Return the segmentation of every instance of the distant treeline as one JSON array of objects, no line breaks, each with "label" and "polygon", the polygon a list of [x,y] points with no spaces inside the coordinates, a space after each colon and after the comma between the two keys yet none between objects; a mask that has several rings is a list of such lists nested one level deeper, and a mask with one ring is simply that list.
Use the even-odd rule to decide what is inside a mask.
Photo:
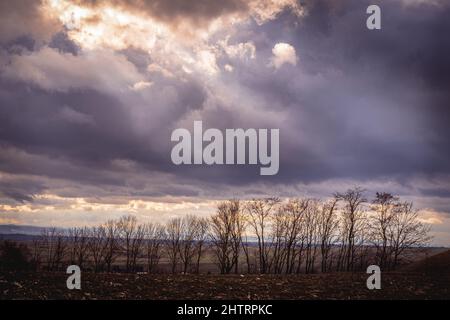
[{"label": "distant treeline", "polygon": [[411,202],[404,202],[389,193],[380,192],[370,201],[366,199],[364,189],[354,188],[342,193],[336,193],[331,199],[323,200],[308,198],[288,199],[270,198],[246,200],[230,200],[219,203],[215,214],[208,218],[202,218],[191,215],[172,219],[165,224],[154,223],[140,224],[134,216],[124,216],[95,227],[83,227],[64,230],[53,228],[44,230],[41,236],[35,239],[27,246],[4,242],[0,249],[1,258],[0,267],[6,269],[16,266],[15,259],[36,270],[61,270],[71,264],[97,272],[110,272],[118,270],[118,265],[122,266],[121,271],[129,272],[146,271],[150,273],[160,271],[161,260],[167,261],[171,273],[199,273],[202,261],[213,259],[220,273],[265,273],[284,274],[363,270],[370,264],[378,264],[383,270],[396,269],[407,249],[424,246],[430,239],[428,235],[429,230],[418,218],[418,213]]}]

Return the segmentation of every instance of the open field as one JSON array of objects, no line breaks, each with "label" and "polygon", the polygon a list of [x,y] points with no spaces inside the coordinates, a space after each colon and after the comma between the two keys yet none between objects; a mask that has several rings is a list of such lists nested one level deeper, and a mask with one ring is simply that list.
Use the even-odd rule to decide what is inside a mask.
[{"label": "open field", "polygon": [[61,273],[12,273],[0,275],[0,299],[244,299],[403,299],[450,299],[450,274],[443,274],[438,276],[412,272],[382,273],[382,290],[367,290],[366,285],[367,274],[361,273],[342,273],[280,276],[270,275],[166,275],[126,274],[101,274],[85,273],[82,277],[82,290],[67,290],[66,285],[67,274]]},{"label": "open field", "polygon": [[[69,261],[61,262],[61,267],[52,271],[44,268],[34,269],[1,269],[0,274],[0,300],[17,299],[146,299],[156,300],[199,299],[203,300],[214,299],[262,300],[271,299],[412,299],[450,299],[450,251],[446,248],[432,248],[408,249],[405,254],[405,260],[396,271],[381,271],[381,290],[367,290],[366,281],[369,275],[363,272],[333,272],[318,273],[321,265],[317,261],[313,272],[292,274],[262,274],[253,273],[245,274],[246,264],[238,264],[238,274],[220,274],[214,259],[213,251],[208,247],[199,266],[199,274],[188,273],[184,275],[178,267],[172,275],[169,260],[162,259],[155,273],[137,272],[124,272],[125,261],[123,256],[118,256],[113,266],[116,272],[93,272],[89,266],[90,260],[85,261],[86,268],[82,268],[81,279],[81,290],[69,290],[66,285],[67,275],[64,271]],[[32,244],[24,239],[18,246],[9,247],[10,255],[4,255],[10,262],[19,257],[10,254],[23,252],[24,247],[28,247]],[[136,260],[141,270],[145,270],[145,259],[141,258]],[[257,252],[256,246],[247,246],[253,257]],[[359,270],[363,270],[371,263],[363,265]]]},{"label": "open field", "polygon": [[333,273],[286,275],[231,274],[227,275],[209,274],[175,274],[100,273],[82,272],[81,290],[68,290],[66,286],[67,273],[61,272],[0,272],[0,299],[163,299],[253,299],[403,299],[450,299],[450,249],[409,264],[397,272],[381,272],[381,290],[368,290],[366,286],[367,273]]}]

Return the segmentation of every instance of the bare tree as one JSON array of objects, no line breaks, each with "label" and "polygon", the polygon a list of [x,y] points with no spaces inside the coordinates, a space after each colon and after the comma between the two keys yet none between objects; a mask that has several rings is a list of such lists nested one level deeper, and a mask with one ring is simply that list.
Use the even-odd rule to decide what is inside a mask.
[{"label": "bare tree", "polygon": [[120,234],[120,238],[122,243],[122,247],[126,257],[126,272],[132,272],[136,271],[136,266],[138,257],[142,247],[145,234],[145,230],[143,225],[138,225],[137,220],[135,216],[128,215],[120,218],[118,222],[118,226]]},{"label": "bare tree", "polygon": [[[309,204],[310,199],[290,199],[287,204],[282,207],[282,210],[285,216],[287,226],[286,227],[285,243],[286,259],[286,273],[292,273],[296,271],[299,272],[302,261],[301,257],[302,257],[306,237],[304,232],[305,228],[304,216]],[[295,269],[296,260],[298,264],[297,270]]]},{"label": "bare tree", "polygon": [[67,250],[67,244],[64,232],[55,228],[51,228],[49,229],[44,229],[41,236],[42,236],[44,244],[47,250],[46,258],[48,270],[59,270]]},{"label": "bare tree", "polygon": [[130,215],[126,215],[121,217],[118,222],[118,225],[121,243],[122,249],[124,251],[126,259],[126,271],[129,272],[131,271],[132,257],[132,245],[133,239],[137,225],[137,221],[136,217]]},{"label": "bare tree", "polygon": [[103,246],[102,250],[104,253],[103,257],[105,266],[107,272],[111,272],[112,265],[120,254],[120,245],[119,241],[120,233],[120,227],[118,221],[113,220],[109,220],[103,225],[104,231],[105,241],[103,241]]},{"label": "bare tree", "polygon": [[70,259],[71,264],[77,264],[81,269],[88,258],[89,250],[88,252],[89,235],[89,231],[87,227],[83,227],[79,228],[75,227],[68,230],[68,236],[70,255],[69,259]]},{"label": "bare tree", "polygon": [[167,251],[169,259],[171,266],[171,270],[174,275],[180,259],[180,246],[182,235],[183,222],[181,218],[173,218],[168,222],[166,226],[167,242]]},{"label": "bare tree", "polygon": [[319,233],[320,229],[320,215],[319,217],[320,212],[319,201],[317,200],[310,200],[307,208],[304,215],[304,230],[306,239],[305,244],[305,273],[314,273],[315,269],[315,262],[317,257],[319,245],[320,235]]},{"label": "bare tree", "polygon": [[203,255],[204,251],[204,249],[208,234],[209,230],[209,223],[208,219],[204,218],[198,218],[196,228],[197,226],[196,239],[195,249],[196,255],[196,261],[195,272],[198,274],[200,271],[200,261]]},{"label": "bare tree", "polygon": [[47,229],[43,229],[40,236],[42,240],[42,247],[43,247],[45,251],[44,255],[45,267],[47,270],[51,270],[52,266],[53,248],[53,237],[56,232],[56,228],[49,229],[45,228]]},{"label": "bare tree", "polygon": [[148,273],[155,272],[157,268],[162,255],[162,247],[165,242],[166,238],[166,232],[164,227],[159,224],[150,223],[145,226],[146,236],[146,244],[147,266]]},{"label": "bare tree", "polygon": [[33,239],[32,244],[32,248],[31,252],[32,256],[31,261],[34,267],[35,271],[39,271],[41,267],[42,259],[43,252],[45,251],[44,242],[42,235],[37,238]]},{"label": "bare tree", "polygon": [[[305,224],[305,213],[308,209],[310,200],[308,199],[294,199],[288,203],[287,211],[289,216],[289,223],[287,239],[287,257],[286,261],[287,266],[286,273],[292,273],[295,271],[298,273],[300,269],[305,241],[306,241]],[[296,270],[294,270],[294,267],[297,260],[298,260],[298,265]]]},{"label": "bare tree", "polygon": [[296,258],[300,251],[297,251],[297,244],[301,236],[301,232],[303,229],[303,220],[305,211],[308,207],[309,199],[291,199],[286,203],[277,207],[271,217],[271,240],[272,244],[269,268],[270,272],[278,274],[283,272],[290,273],[294,271],[294,269]]},{"label": "bare tree", "polygon": [[146,230],[145,229],[145,225],[137,225],[135,233],[132,239],[131,250],[131,257],[130,270],[134,272],[138,270],[138,266],[137,264],[139,256],[141,255],[144,244],[145,234]]},{"label": "bare tree", "polygon": [[[244,231],[242,235],[242,239],[241,243],[245,258],[246,259],[247,273],[252,273],[256,270],[254,270],[254,265],[251,261],[250,243],[249,241],[247,232]],[[245,218],[242,220],[246,222]],[[244,230],[246,229],[245,227]]]},{"label": "bare tree", "polygon": [[365,212],[362,205],[367,201],[364,197],[364,190],[358,187],[356,187],[348,190],[344,193],[336,193],[335,196],[336,199],[343,202],[341,228],[342,242],[338,268],[339,267],[349,271],[353,271],[355,264],[357,245],[361,244],[359,240],[360,233],[363,232],[364,216]]},{"label": "bare tree", "polygon": [[80,229],[76,227],[72,228],[69,228],[67,232],[68,232],[69,254],[69,260],[70,264],[75,264],[77,253],[78,255],[78,249],[79,231]]},{"label": "bare tree", "polygon": [[271,258],[269,264],[269,269],[273,271],[270,272],[277,274],[282,273],[284,268],[286,257],[287,236],[288,232],[289,224],[288,217],[284,210],[279,210],[273,214],[272,219],[272,234],[271,238],[272,244],[272,253]]},{"label": "bare tree", "polygon": [[249,225],[252,227],[252,233],[254,233],[257,239],[259,262],[259,269],[260,273],[266,273],[270,271],[270,253],[273,243],[270,238],[271,234],[270,229],[271,228],[270,223],[274,213],[276,212],[276,207],[281,201],[277,198],[267,198],[263,199],[254,199],[246,203],[246,212],[248,216]]},{"label": "bare tree", "polygon": [[232,210],[232,223],[233,227],[231,230],[232,248],[234,264],[234,272],[236,275],[239,271],[239,263],[240,251],[242,244],[243,238],[242,236],[245,231],[246,225],[246,221],[243,214],[241,209],[239,200],[232,200],[234,203],[234,210]]},{"label": "bare tree", "polygon": [[390,264],[389,259],[390,259],[391,243],[392,238],[390,232],[392,229],[394,221],[396,209],[399,205],[398,201],[399,199],[388,193],[381,192],[377,192],[376,197],[372,202],[372,209],[374,213],[371,220],[370,228],[371,232],[370,237],[371,243],[376,247],[376,263],[383,269]]},{"label": "bare tree", "polygon": [[240,210],[240,204],[238,200],[231,200],[223,202],[218,205],[217,213],[211,217],[211,232],[210,236],[221,273],[224,274],[230,273],[233,269],[236,273],[238,270],[239,254],[242,243],[242,236],[244,224]]},{"label": "bare tree", "polygon": [[331,251],[333,246],[337,241],[337,230],[339,226],[339,223],[336,211],[337,201],[336,197],[333,199],[324,203],[319,213],[318,223],[320,243],[321,253],[321,272],[327,272],[331,267],[332,259],[330,259]]},{"label": "bare tree", "polygon": [[99,272],[104,270],[105,264],[105,260],[104,260],[106,253],[107,246],[106,243],[106,230],[104,226],[105,225],[101,225],[96,227],[91,228],[89,237],[88,246],[93,262],[93,267],[95,272]]},{"label": "bare tree", "polygon": [[193,260],[196,253],[196,242],[198,230],[198,218],[192,215],[188,215],[182,219],[181,226],[181,236],[179,250],[180,259],[182,263],[183,273],[187,273],[188,272]]},{"label": "bare tree", "polygon": [[428,234],[430,229],[427,227],[420,221],[418,216],[419,212],[413,208],[413,202],[404,202],[397,206],[396,207],[392,225],[389,232],[392,240],[392,257],[391,266],[394,270],[398,266],[401,256],[405,251],[406,249],[423,247],[432,239]]}]

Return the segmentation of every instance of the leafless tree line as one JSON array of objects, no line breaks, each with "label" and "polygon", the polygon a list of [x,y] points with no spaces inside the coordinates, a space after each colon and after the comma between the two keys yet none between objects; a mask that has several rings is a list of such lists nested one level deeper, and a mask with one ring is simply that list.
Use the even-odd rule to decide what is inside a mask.
[{"label": "leafless tree line", "polygon": [[[420,221],[418,213],[410,202],[404,202],[388,193],[377,193],[372,201],[366,200],[363,189],[357,187],[342,193],[336,193],[331,199],[324,201],[306,198],[283,201],[277,198],[254,199],[247,201],[232,200],[220,204],[216,214],[211,217],[211,239],[221,274],[246,270],[249,273],[269,273],[282,274],[364,270],[370,264],[376,264],[385,269],[396,269],[403,255],[408,249],[424,247],[429,241],[429,228]],[[245,261],[244,268],[240,268],[240,261]]]},{"label": "leafless tree line", "polygon": [[[99,226],[91,227],[72,228],[65,230],[55,228],[45,229],[39,238],[33,241],[32,252],[32,259],[36,265],[47,270],[61,270],[68,264],[75,264],[83,268],[90,268],[96,272],[108,272],[117,271],[118,266],[125,266],[119,271],[132,272],[141,271],[156,272],[163,254],[167,256],[173,273],[180,271],[185,272],[198,272],[208,234],[208,220],[189,215],[183,218],[174,218],[165,225],[155,223],[139,224],[135,216],[127,215],[115,220],[111,220]],[[146,271],[141,267],[146,266]]]},{"label": "leafless tree line", "polygon": [[388,193],[377,193],[374,199],[369,202],[360,188],[354,188],[342,193],[336,193],[333,198],[326,201],[308,198],[281,200],[277,198],[254,199],[245,201],[231,200],[219,203],[215,214],[208,218],[200,218],[192,215],[171,219],[164,225],[156,223],[139,224],[135,216],[124,216],[95,227],[72,228],[68,230],[47,229],[33,243],[32,253],[34,261],[43,268],[50,270],[61,270],[67,263],[76,264],[83,268],[90,268],[96,272],[108,272],[117,271],[118,266],[125,266],[119,271],[134,272],[139,271],[158,272],[161,260],[165,260],[171,273],[200,273],[200,263],[205,260],[207,251],[222,274],[235,273],[268,273],[283,274],[362,270],[370,264],[376,264],[385,269],[396,269],[407,249],[423,246],[430,240],[427,227],[419,220],[418,213],[410,202],[404,202]]}]

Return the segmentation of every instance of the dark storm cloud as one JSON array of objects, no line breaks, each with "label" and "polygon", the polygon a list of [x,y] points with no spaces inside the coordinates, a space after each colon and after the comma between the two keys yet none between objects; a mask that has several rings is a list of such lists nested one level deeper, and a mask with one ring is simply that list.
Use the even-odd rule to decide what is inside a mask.
[{"label": "dark storm cloud", "polygon": [[[169,119],[162,123],[156,112],[152,114],[149,110],[158,107],[149,102],[143,107],[148,125],[144,127],[142,132],[136,130],[130,106],[121,104],[118,100],[106,94],[93,90],[74,90],[67,92],[49,92],[32,86],[13,83],[1,82],[0,101],[0,117],[2,125],[0,129],[0,140],[5,146],[18,148],[31,153],[64,158],[79,165],[102,168],[109,165],[113,159],[127,159],[138,162],[150,169],[164,169],[168,161],[167,156],[170,152],[170,131],[164,124],[169,125]],[[179,106],[166,106],[178,109],[168,113],[173,120],[194,108],[202,104],[202,94],[193,83],[178,86],[177,93],[181,98]],[[50,176],[70,175],[69,172],[58,172],[57,168],[50,168],[44,173]],[[160,144],[159,140],[163,134],[166,150],[154,150],[153,145]],[[18,173],[26,168],[18,168],[11,158],[10,166]],[[27,173],[32,174],[34,169],[30,167]],[[82,177],[68,177],[66,178],[85,179]],[[9,171],[5,166],[1,169]]]},{"label": "dark storm cloud", "polygon": [[[260,37],[256,45],[260,53],[265,50],[267,55],[274,38],[292,44],[296,48],[300,61],[297,67],[284,66],[275,73],[263,68],[256,70],[241,70],[240,82],[256,94],[264,96],[269,106],[289,115],[286,124],[281,130],[282,162],[278,179],[312,181],[338,177],[343,178],[368,179],[386,176],[408,177],[420,173],[433,174],[448,173],[450,169],[448,161],[450,148],[448,123],[450,112],[445,101],[450,101],[449,87],[450,43],[446,35],[450,29],[450,6],[444,3],[440,6],[423,3],[418,5],[405,5],[400,2],[382,2],[382,31],[370,31],[365,28],[365,8],[373,2],[357,1],[309,1],[304,5],[308,14],[295,26],[277,28],[279,21],[264,24],[265,37]],[[297,144],[295,137],[303,142]]]},{"label": "dark storm cloud", "polygon": [[33,201],[33,195],[38,194],[44,190],[43,185],[39,184],[33,184],[27,179],[19,180],[21,179],[15,179],[12,181],[0,181],[0,194],[7,198],[10,198],[18,202],[29,202]]},{"label": "dark storm cloud", "polygon": [[[21,80],[2,79],[0,83],[0,146],[9,152],[1,158],[0,170],[12,174],[26,174],[65,180],[91,186],[116,186],[125,188],[127,193],[135,196],[156,195],[199,195],[198,189],[184,187],[189,183],[214,193],[214,182],[231,188],[257,182],[294,184],[300,182],[314,183],[337,178],[366,181],[387,176],[403,181],[418,174],[443,175],[450,173],[449,149],[450,53],[448,34],[450,27],[450,5],[443,3],[438,6],[428,4],[406,5],[402,1],[382,2],[382,31],[368,31],[365,26],[367,1],[306,1],[307,16],[300,18],[285,12],[277,19],[260,26],[254,22],[242,27],[230,40],[230,44],[252,40],[256,48],[256,58],[244,61],[222,58],[219,63],[233,63],[234,73],[220,75],[224,88],[238,88],[242,94],[241,105],[208,100],[209,85],[188,75],[184,81],[153,74],[146,79],[154,83],[144,92],[104,92],[99,88],[47,88]],[[206,127],[229,128],[270,127],[273,111],[284,120],[280,129],[280,173],[272,177],[259,177],[257,167],[239,166],[173,166],[170,161],[170,133],[182,123],[191,129],[192,119],[203,120]],[[183,16],[198,21],[245,9],[246,5],[238,1],[172,1],[116,1],[120,5],[139,10],[147,10],[161,19],[168,20]],[[273,45],[284,41],[294,47],[299,58],[296,66],[286,64],[277,69],[270,65]],[[30,189],[23,183],[15,185],[1,184],[1,192],[6,196],[22,201],[31,199],[33,194],[46,188],[42,183]],[[130,48],[120,51],[142,74],[153,58],[142,50]],[[55,33],[48,45],[60,52],[77,56],[79,49],[64,33]],[[153,180],[154,186],[150,191],[142,181],[132,182],[137,171],[152,184],[153,172],[174,174],[178,178],[164,184],[164,179]],[[255,109],[244,113],[246,99],[262,101]],[[115,160],[128,160],[137,165],[131,169],[115,166]],[[30,156],[27,161],[18,161],[21,153],[10,150],[21,150]],[[12,54],[21,55],[26,53],[4,51],[2,59],[8,60]],[[420,191],[428,195],[443,192],[430,188]],[[101,5],[102,1],[90,1],[94,5]],[[63,191],[67,195],[78,191]]]},{"label": "dark storm cloud", "polygon": [[66,53],[70,53],[74,55],[77,55],[80,50],[80,47],[75,43],[71,40],[68,37],[66,32],[61,31],[61,32],[56,33],[52,38],[48,46],[51,48],[54,48],[59,50],[62,52]]},{"label": "dark storm cloud", "polygon": [[[127,126],[127,115],[120,107],[117,101],[94,91],[84,91],[65,93],[51,93],[28,86],[17,84],[7,84],[2,82],[3,91],[1,97],[1,116],[2,121],[1,134],[2,141],[17,147],[44,153],[61,154],[76,158],[81,155],[86,161],[107,159],[136,138]],[[63,118],[60,113],[64,105],[75,113],[87,115],[98,125],[92,126],[87,123],[74,122]]]}]

